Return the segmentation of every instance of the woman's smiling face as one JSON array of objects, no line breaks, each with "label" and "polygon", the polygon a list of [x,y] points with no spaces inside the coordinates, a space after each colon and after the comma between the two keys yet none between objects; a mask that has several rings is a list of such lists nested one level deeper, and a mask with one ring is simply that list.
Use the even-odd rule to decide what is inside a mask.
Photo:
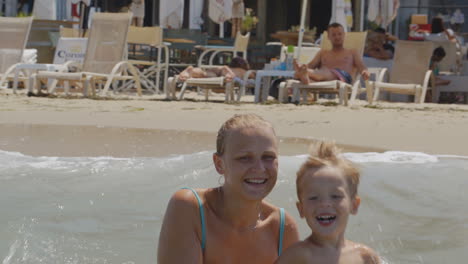
[{"label": "woman's smiling face", "polygon": [[278,164],[278,155],[277,140],[273,130],[269,127],[259,127],[247,127],[234,129],[229,132],[226,138],[224,155],[220,156],[214,155],[216,169],[219,173],[224,175],[225,179],[224,188],[228,188],[229,190],[239,194],[248,200],[260,200],[266,197],[273,188],[277,180]]}]

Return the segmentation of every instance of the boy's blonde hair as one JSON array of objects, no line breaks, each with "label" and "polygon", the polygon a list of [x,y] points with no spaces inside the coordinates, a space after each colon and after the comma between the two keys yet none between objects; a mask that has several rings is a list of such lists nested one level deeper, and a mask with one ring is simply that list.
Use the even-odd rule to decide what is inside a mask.
[{"label": "boy's blonde hair", "polygon": [[351,197],[354,198],[357,196],[358,188],[360,177],[360,173],[357,167],[350,161],[344,158],[340,155],[341,153],[334,142],[327,142],[321,141],[311,146],[310,154],[308,158],[301,166],[297,173],[296,185],[298,197],[300,201],[301,181],[308,169],[319,169],[323,167],[334,167],[340,169],[343,173],[346,179]]},{"label": "boy's blonde hair", "polygon": [[230,131],[236,129],[250,127],[266,127],[271,128],[272,132],[276,135],[272,124],[265,120],[261,117],[255,114],[237,114],[232,117],[223,123],[223,124],[219,130],[217,135],[216,146],[216,154],[220,156],[224,154],[226,142],[226,138],[229,132]]}]

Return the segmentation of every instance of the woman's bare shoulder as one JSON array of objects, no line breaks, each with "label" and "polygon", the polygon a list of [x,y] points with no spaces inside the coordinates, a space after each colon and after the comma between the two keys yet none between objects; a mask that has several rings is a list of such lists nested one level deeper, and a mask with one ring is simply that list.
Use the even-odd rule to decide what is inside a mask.
[{"label": "woman's bare shoulder", "polygon": [[[197,198],[192,189],[184,189],[186,188],[178,190],[171,197],[168,205],[168,209],[180,209],[176,211],[181,213],[185,212],[183,211],[192,208],[197,208],[199,207],[199,203]],[[203,204],[205,199],[205,195],[207,191],[207,189],[198,189],[194,190],[198,195],[201,201],[199,201]]]},{"label": "woman's bare shoulder", "polygon": [[[284,234],[283,245],[283,249],[285,249],[299,240],[298,230],[297,229],[297,225],[293,217],[289,213],[285,211]],[[265,206],[269,212],[269,217],[272,224],[272,228],[277,229],[280,225],[281,220],[280,213],[280,208],[266,202],[263,202]]]}]

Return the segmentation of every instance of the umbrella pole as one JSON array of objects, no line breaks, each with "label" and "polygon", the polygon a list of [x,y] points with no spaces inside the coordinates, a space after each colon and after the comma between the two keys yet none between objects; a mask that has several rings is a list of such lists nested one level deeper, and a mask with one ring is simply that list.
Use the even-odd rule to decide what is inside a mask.
[{"label": "umbrella pole", "polygon": [[85,6],[84,2],[80,1],[79,4],[79,11],[80,15],[79,22],[79,37],[83,37],[84,35],[84,18]]},{"label": "umbrella pole", "polygon": [[298,48],[296,60],[297,59],[298,61],[301,55],[301,52],[303,40],[303,36],[305,31],[305,19],[306,11],[308,4],[308,0],[303,0],[300,25],[298,40],[298,45],[297,43]]},{"label": "umbrella pole", "polygon": [[220,22],[222,23],[219,23],[219,34],[220,38],[224,38],[224,22]]}]

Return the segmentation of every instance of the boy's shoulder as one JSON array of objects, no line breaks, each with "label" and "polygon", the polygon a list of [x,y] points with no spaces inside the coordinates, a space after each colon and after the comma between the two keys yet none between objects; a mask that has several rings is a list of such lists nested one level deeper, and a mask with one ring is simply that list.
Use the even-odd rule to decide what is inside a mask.
[{"label": "boy's shoulder", "polygon": [[351,246],[356,252],[360,257],[362,259],[362,263],[367,264],[379,264],[381,263],[379,255],[371,248],[363,244],[353,242],[349,241],[351,244]]},{"label": "boy's shoulder", "polygon": [[311,243],[306,240],[297,242],[289,247],[287,249],[276,262],[277,264],[286,263],[294,263],[298,264],[303,263],[313,264],[315,259],[317,258],[317,254],[316,249]]}]

